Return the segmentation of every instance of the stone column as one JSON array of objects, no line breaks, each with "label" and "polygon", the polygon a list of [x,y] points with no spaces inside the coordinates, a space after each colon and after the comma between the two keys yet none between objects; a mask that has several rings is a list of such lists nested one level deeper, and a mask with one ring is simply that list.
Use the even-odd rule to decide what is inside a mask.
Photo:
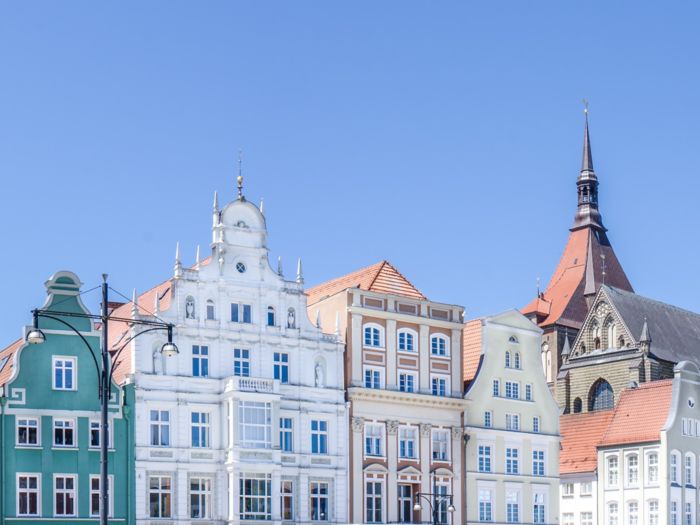
[{"label": "stone column", "polygon": [[463,523],[462,516],[462,510],[463,506],[462,499],[464,491],[464,486],[465,481],[462,476],[463,472],[463,465],[462,461],[464,447],[463,440],[463,429],[460,427],[453,427],[451,432],[452,440],[452,456],[453,480],[452,486],[453,502],[455,510],[452,523],[457,524]]},{"label": "stone column", "polygon": [[397,438],[399,423],[397,420],[390,420],[386,422],[387,440],[387,445],[386,450],[388,469],[386,493],[387,497],[386,501],[388,521],[393,522],[398,521],[397,490],[398,492],[397,481],[398,455],[398,445]]},{"label": "stone column", "polygon": [[350,522],[355,523],[364,523],[363,510],[364,495],[363,486],[364,477],[363,474],[363,449],[362,445],[364,426],[364,418],[358,417],[352,417],[351,425],[352,431],[351,437],[352,445],[352,462],[350,466],[352,483],[349,498],[351,505],[351,517]]},{"label": "stone column", "polygon": [[[430,469],[432,460],[431,441],[432,424],[420,424],[419,429],[421,468],[421,481],[420,492],[428,493],[432,492],[432,487]],[[421,502],[422,507],[420,520],[426,522],[431,522],[432,518],[429,507],[425,501]]]}]

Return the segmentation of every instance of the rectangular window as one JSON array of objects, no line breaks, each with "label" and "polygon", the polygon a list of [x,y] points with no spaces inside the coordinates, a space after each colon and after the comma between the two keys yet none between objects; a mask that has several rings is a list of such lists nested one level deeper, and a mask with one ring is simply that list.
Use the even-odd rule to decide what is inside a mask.
[{"label": "rectangular window", "polygon": [[[100,475],[92,475],[90,478],[90,515],[94,517],[99,517],[100,513],[100,505],[101,501],[100,494]],[[107,484],[109,500],[109,516],[113,517],[113,494],[112,490],[113,482],[113,476],[109,475],[108,478],[108,484]]]},{"label": "rectangular window", "polygon": [[250,377],[250,355],[249,350],[245,349],[238,349],[237,347],[234,351],[234,376],[245,377]]},{"label": "rectangular window", "polygon": [[678,525],[678,502],[674,501],[670,501],[670,525]]},{"label": "rectangular window", "polygon": [[251,305],[247,304],[243,304],[231,303],[231,321],[249,324],[252,323],[252,310]]},{"label": "rectangular window", "polygon": [[208,377],[209,375],[208,367],[209,359],[208,346],[201,345],[193,345],[192,350],[192,375],[195,377]]},{"label": "rectangular window", "polygon": [[652,484],[658,483],[659,472],[658,457],[658,453],[650,453],[647,457],[647,483]]},{"label": "rectangular window", "polygon": [[239,445],[245,448],[271,448],[272,444],[272,412],[271,403],[267,402],[239,401],[238,419],[239,429]]},{"label": "rectangular window", "polygon": [[590,496],[592,493],[592,482],[588,481],[590,482],[582,482],[580,486],[580,492],[581,496]]},{"label": "rectangular window", "polygon": [[648,500],[648,525],[659,525],[659,504],[658,500]]},{"label": "rectangular window", "polygon": [[525,387],[525,400],[530,401],[532,401],[532,385],[528,384],[526,384]]},{"label": "rectangular window", "polygon": [[438,461],[449,461],[449,432],[446,430],[432,430],[432,459]]},{"label": "rectangular window", "polygon": [[271,505],[272,501],[271,490],[271,474],[266,474],[242,473],[239,482],[239,490],[240,518],[243,520],[271,520]]},{"label": "rectangular window", "polygon": [[275,352],[273,354],[273,363],[274,361],[273,369],[274,379],[279,380],[281,384],[289,384],[289,354],[285,353]]},{"label": "rectangular window", "polygon": [[153,446],[170,446],[170,413],[166,410],[150,410],[150,444]]},{"label": "rectangular window", "polygon": [[484,414],[484,427],[489,428],[493,427],[492,426],[492,420],[493,416],[491,411],[485,411]]},{"label": "rectangular window", "polygon": [[506,398],[519,399],[519,383],[515,382],[506,381],[505,386],[505,394]]},{"label": "rectangular window", "polygon": [[190,501],[190,517],[194,519],[207,519],[211,518],[212,479],[196,477],[190,479],[190,487],[189,491]]},{"label": "rectangular window", "polygon": [[693,505],[690,501],[685,504],[685,525],[693,525],[694,521],[693,516]]},{"label": "rectangular window", "polygon": [[201,412],[191,412],[191,444],[193,448],[210,448],[210,417],[209,413]]},{"label": "rectangular window", "polygon": [[365,367],[364,372],[364,384],[365,388],[376,389],[381,389],[383,386],[382,375],[383,375],[381,370],[376,368],[369,367]]},{"label": "rectangular window", "polygon": [[535,476],[545,476],[545,454],[543,450],[532,450],[532,474]]},{"label": "rectangular window", "polygon": [[293,452],[293,422],[292,418],[280,418],[280,447],[283,452]]},{"label": "rectangular window", "polygon": [[544,494],[540,493],[533,493],[533,524],[545,524],[545,499]]},{"label": "rectangular window", "polygon": [[17,476],[17,515],[23,517],[39,516],[40,512],[40,474],[21,474]]},{"label": "rectangular window", "polygon": [[412,485],[408,484],[398,484],[399,515],[398,517],[400,523],[409,523],[413,522],[413,506],[414,506]]},{"label": "rectangular window", "polygon": [[399,457],[405,459],[416,459],[417,443],[417,429],[414,427],[400,427],[399,432]]},{"label": "rectangular window", "polygon": [[367,481],[365,485],[366,497],[366,523],[382,523],[383,505],[383,486],[381,481]]},{"label": "rectangular window", "polygon": [[53,422],[54,438],[53,445],[56,447],[72,447],[76,446],[74,438],[75,436],[74,430],[75,426],[75,421],[70,419],[54,419]]},{"label": "rectangular window", "polygon": [[591,512],[585,511],[587,512],[581,512],[580,515],[580,525],[593,525],[593,513]]},{"label": "rectangular window", "polygon": [[479,472],[492,472],[492,447],[489,445],[478,445],[478,468]]},{"label": "rectangular window", "polygon": [[533,418],[533,422],[532,426],[534,434],[535,433],[539,433],[540,431],[540,419],[538,416],[534,416]]},{"label": "rectangular window", "polygon": [[398,337],[398,350],[408,352],[414,352],[414,337],[412,333],[406,332],[399,332]]},{"label": "rectangular window", "polygon": [[311,521],[329,521],[329,482],[311,482],[310,487]]},{"label": "rectangular window", "polygon": [[77,371],[77,359],[74,357],[53,357],[53,389],[58,390],[77,390],[77,385],[76,377]]},{"label": "rectangular window", "polygon": [[517,523],[520,521],[519,502],[519,495],[516,491],[510,490],[506,492],[506,519],[507,523]]},{"label": "rectangular window", "polygon": [[562,518],[562,525],[575,525],[574,518],[574,514],[572,513],[563,513]]},{"label": "rectangular window", "polygon": [[379,424],[365,424],[365,456],[383,456],[383,425]]},{"label": "rectangular window", "polygon": [[494,379],[493,381],[492,392],[494,397],[499,397],[500,395],[500,383],[498,379]]},{"label": "rectangular window", "polygon": [[76,476],[70,475],[55,475],[54,480],[54,516],[72,517],[76,516]]},{"label": "rectangular window", "polygon": [[21,417],[17,415],[16,423],[17,433],[16,444],[22,446],[39,446],[39,420],[36,418]]},{"label": "rectangular window", "polygon": [[572,483],[566,483],[562,485],[562,495],[565,497],[570,497],[574,496],[574,484]]},{"label": "rectangular window", "polygon": [[627,456],[627,482],[629,486],[636,486],[638,482],[638,457],[635,453]]},{"label": "rectangular window", "polygon": [[206,319],[209,320],[215,320],[215,307],[213,302],[211,301],[207,301],[206,306]]},{"label": "rectangular window", "polygon": [[[101,426],[100,421],[96,420],[91,420],[89,423],[89,439],[90,437],[89,446],[91,448],[100,448]],[[108,426],[107,435],[107,439],[108,447],[110,448],[113,446],[110,432]]]},{"label": "rectangular window", "polygon": [[506,430],[519,431],[520,429],[520,423],[519,414],[506,414]]},{"label": "rectangular window", "polygon": [[282,480],[280,487],[280,502],[282,521],[292,521],[295,519],[294,508],[294,482],[290,480]]},{"label": "rectangular window", "polygon": [[617,456],[613,456],[608,458],[607,463],[607,483],[608,487],[613,487],[617,486],[618,482],[618,460]]},{"label": "rectangular window", "polygon": [[327,421],[321,420],[311,420],[311,427],[312,449],[312,454],[319,454],[323,455],[328,454],[328,425]]},{"label": "rectangular window", "polygon": [[416,378],[415,374],[406,372],[399,372],[399,390],[402,392],[407,392],[411,393],[415,392]]},{"label": "rectangular window", "polygon": [[506,474],[519,474],[519,450],[516,448],[507,447],[506,450]]},{"label": "rectangular window", "polygon": [[431,379],[431,385],[432,395],[437,396],[441,396],[443,397],[447,395],[447,379],[441,377],[433,376]]},{"label": "rectangular window", "polygon": [[167,518],[171,517],[172,507],[172,485],[170,476],[149,476],[149,516],[153,518]]},{"label": "rectangular window", "polygon": [[493,521],[492,498],[492,494],[490,490],[479,490],[479,521],[484,522],[489,522]]},{"label": "rectangular window", "polygon": [[441,356],[447,356],[447,340],[443,337],[437,336],[431,337],[431,351],[432,355]]}]

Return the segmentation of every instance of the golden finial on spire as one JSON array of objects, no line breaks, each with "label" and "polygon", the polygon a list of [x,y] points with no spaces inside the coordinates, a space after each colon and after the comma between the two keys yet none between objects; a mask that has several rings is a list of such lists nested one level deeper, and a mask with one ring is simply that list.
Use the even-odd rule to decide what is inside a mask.
[{"label": "golden finial on spire", "polygon": [[238,174],[237,178],[238,200],[244,200],[243,191],[243,186],[242,163],[242,152],[243,151],[239,150],[238,161]]}]

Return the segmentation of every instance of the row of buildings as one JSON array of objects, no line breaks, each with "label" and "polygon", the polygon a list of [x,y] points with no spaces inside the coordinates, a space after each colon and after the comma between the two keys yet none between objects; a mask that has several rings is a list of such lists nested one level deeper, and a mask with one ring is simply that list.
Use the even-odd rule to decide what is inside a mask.
[{"label": "row of buildings", "polygon": [[[221,208],[214,197],[210,256],[184,266],[178,248],[171,277],[129,301],[108,303],[112,317],[108,331],[113,381],[109,412],[109,512],[113,523],[159,524],[322,523],[380,523],[621,525],[698,524],[700,437],[698,349],[700,316],[635,294],[611,247],[598,207],[598,181],[594,171],[586,119],[583,164],[577,183],[577,211],[567,246],[548,287],[523,309],[466,322],[463,307],[431,301],[387,260],[307,289],[300,262],[292,279],[270,264],[264,210],[245,199],[240,176],[237,197]],[[74,273],[63,271],[48,279],[45,308],[57,314],[37,321],[47,340],[38,346],[26,343],[27,330],[0,355],[0,523],[70,523],[95,521],[99,513],[99,406],[93,349],[97,352],[102,326],[70,314],[89,312],[81,300],[81,283]],[[160,350],[166,338],[161,331],[144,332],[134,321],[172,322],[179,354],[167,358]]]}]

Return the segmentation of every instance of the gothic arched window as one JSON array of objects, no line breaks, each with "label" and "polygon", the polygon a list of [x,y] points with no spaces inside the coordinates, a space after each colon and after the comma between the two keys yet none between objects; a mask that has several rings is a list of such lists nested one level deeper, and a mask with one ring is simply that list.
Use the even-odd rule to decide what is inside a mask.
[{"label": "gothic arched window", "polygon": [[612,387],[605,379],[599,379],[592,387],[589,396],[589,411],[602,410],[612,408],[614,404],[614,396]]},{"label": "gothic arched window", "polygon": [[607,348],[615,348],[616,341],[617,337],[616,334],[617,332],[615,323],[610,319],[607,325]]}]

